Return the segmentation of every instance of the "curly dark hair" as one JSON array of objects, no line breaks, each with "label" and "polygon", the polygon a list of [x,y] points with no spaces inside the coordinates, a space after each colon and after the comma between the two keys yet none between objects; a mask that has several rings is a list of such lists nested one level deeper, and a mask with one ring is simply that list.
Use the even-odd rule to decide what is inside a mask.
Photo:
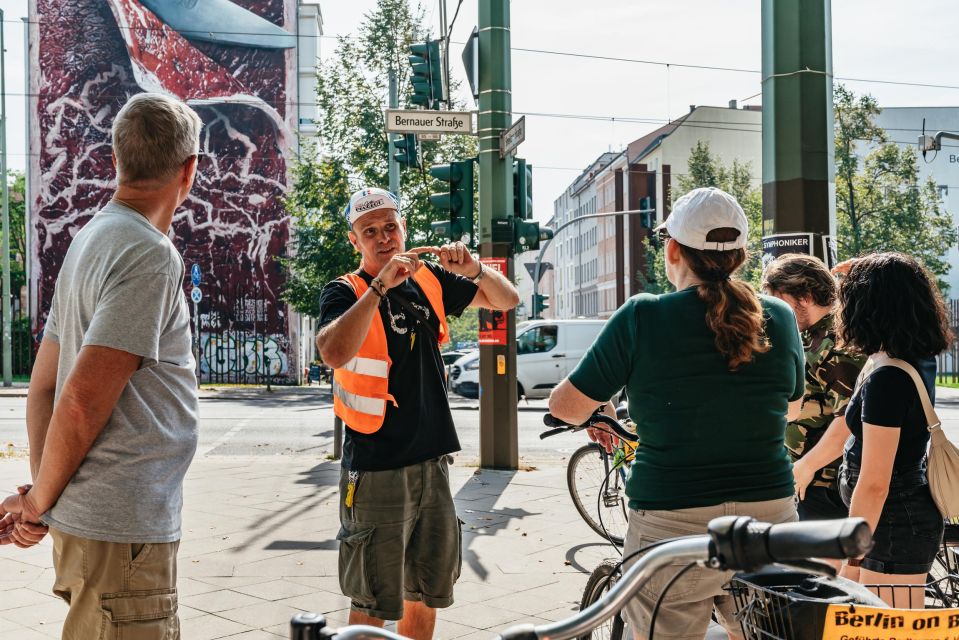
[{"label": "curly dark hair", "polygon": [[823,307],[832,307],[837,297],[837,289],[836,280],[822,260],[813,256],[798,254],[787,254],[776,258],[767,265],[763,273],[762,289],[771,292],[790,295],[798,299],[810,298],[814,304]]},{"label": "curly dark hair", "polygon": [[841,307],[837,329],[839,337],[853,349],[867,355],[883,351],[892,357],[914,362],[921,359],[937,355],[949,347],[954,339],[945,305],[934,279],[920,263],[908,255],[893,252],[872,254],[855,261],[841,284],[839,295]]}]

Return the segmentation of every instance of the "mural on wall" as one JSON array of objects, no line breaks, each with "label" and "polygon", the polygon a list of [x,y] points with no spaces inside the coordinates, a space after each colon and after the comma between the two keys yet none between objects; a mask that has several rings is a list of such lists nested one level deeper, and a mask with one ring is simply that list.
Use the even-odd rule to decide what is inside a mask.
[{"label": "mural on wall", "polygon": [[31,248],[33,316],[38,329],[45,321],[62,259],[74,235],[109,199],[115,187],[110,140],[111,121],[129,96],[142,91],[160,92],[186,100],[204,120],[196,182],[190,196],[173,218],[174,240],[187,265],[184,289],[190,291],[190,265],[199,264],[203,273],[200,316],[217,320],[201,330],[201,369],[208,349],[202,343],[220,345],[211,350],[242,354],[243,366],[229,364],[230,370],[262,376],[266,372],[293,380],[296,372],[296,323],[279,298],[284,279],[275,258],[283,254],[291,231],[281,200],[287,181],[287,163],[295,144],[296,97],[295,40],[296,0],[30,0],[31,120]]}]

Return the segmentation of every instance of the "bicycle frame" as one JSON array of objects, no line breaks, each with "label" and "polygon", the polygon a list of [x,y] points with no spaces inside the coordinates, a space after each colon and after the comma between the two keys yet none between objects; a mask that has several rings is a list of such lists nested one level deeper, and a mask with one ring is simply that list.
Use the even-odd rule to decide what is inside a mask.
[{"label": "bicycle frame", "polygon": [[[498,637],[504,640],[534,637],[552,640],[569,640],[585,635],[619,612],[646,584],[657,571],[675,562],[695,563],[705,567],[710,558],[710,536],[698,535],[673,540],[652,550],[637,561],[604,597],[586,609],[571,617],[558,622],[536,626],[530,624],[516,625],[505,630]],[[372,626],[353,625],[339,629],[334,640],[410,640],[404,636]]]}]

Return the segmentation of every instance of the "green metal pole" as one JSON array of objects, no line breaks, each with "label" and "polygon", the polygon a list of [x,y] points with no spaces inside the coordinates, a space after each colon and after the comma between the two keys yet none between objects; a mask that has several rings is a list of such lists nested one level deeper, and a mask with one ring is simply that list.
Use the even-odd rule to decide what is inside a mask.
[{"label": "green metal pole", "polygon": [[5,49],[3,33],[3,11],[0,9],[0,149],[0,179],[2,179],[2,242],[0,262],[2,269],[2,297],[3,332],[2,359],[3,387],[12,387],[12,350],[11,329],[12,323],[11,306],[10,257],[10,236],[9,193],[7,175],[7,158],[5,94]]},{"label": "green metal pole", "polygon": [[813,254],[825,259],[823,236],[835,238],[834,159],[831,36],[831,0],[762,0],[762,50],[763,100],[762,123],[763,235],[799,232],[813,233]]},{"label": "green metal pole", "polygon": [[[389,190],[399,198],[400,180],[400,172],[399,165],[394,156],[396,152],[396,148],[394,142],[394,135],[388,133],[388,162]],[[392,67],[389,71],[389,104],[390,108],[396,108],[398,105],[398,92],[396,72]]]},{"label": "green metal pole", "polygon": [[[507,276],[513,279],[512,238],[508,225],[512,210],[512,158],[501,159],[499,155],[499,134],[512,124],[511,103],[510,0],[480,0],[478,25],[479,43],[479,112],[478,117],[479,161],[480,257],[506,258]],[[516,333],[515,314],[511,310],[507,315],[507,345],[485,345],[480,347],[480,467],[517,470],[519,464],[517,422]]]}]

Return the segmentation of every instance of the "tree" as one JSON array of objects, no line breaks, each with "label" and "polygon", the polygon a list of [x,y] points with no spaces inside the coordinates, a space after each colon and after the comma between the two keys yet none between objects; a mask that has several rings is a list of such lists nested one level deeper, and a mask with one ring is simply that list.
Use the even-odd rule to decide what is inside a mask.
[{"label": "tree", "polygon": [[[938,278],[941,290],[948,287],[941,278],[950,270],[945,254],[957,241],[957,233],[950,214],[942,209],[942,202],[935,184],[931,178],[922,183],[919,179],[917,153],[912,149],[889,142],[886,132],[875,124],[874,118],[880,111],[877,101],[870,95],[857,96],[840,84],[834,88],[837,219],[837,247],[840,260],[877,251],[898,251],[910,254],[921,262]],[[868,149],[863,158],[861,152]]]},{"label": "tree", "polygon": [[[357,267],[358,259],[347,238],[347,226],[342,214],[352,191],[368,186],[388,186],[388,142],[383,114],[388,102],[389,73],[391,68],[396,72],[400,106],[408,104],[410,89],[409,44],[429,38],[422,8],[412,9],[407,0],[380,0],[368,15],[355,38],[340,37],[332,59],[319,67],[317,77],[318,134],[323,146],[322,153],[314,147],[307,148],[292,169],[292,183],[285,202],[295,230],[290,254],[281,259],[289,277],[283,298],[298,311],[317,316],[319,292],[327,282]],[[433,164],[476,157],[476,140],[470,136],[447,136],[438,141],[421,141],[422,169],[404,168],[401,177],[401,201],[408,232],[407,246],[442,242],[430,230],[430,222],[437,219],[428,199],[434,188],[427,169]]]},{"label": "tree", "polygon": [[[744,163],[734,160],[731,166],[724,166],[712,153],[708,142],[698,141],[691,151],[688,163],[688,173],[679,177],[678,187],[675,191],[677,198],[696,188],[715,187],[722,189],[737,199],[747,216],[749,228],[747,259],[740,271],[741,278],[758,287],[761,279],[762,259],[762,198],[761,189],[754,187],[751,163]],[[645,274],[640,274],[645,291],[652,293],[665,293],[675,290],[666,278],[665,265],[661,246],[646,239],[644,243],[647,269]]]}]

